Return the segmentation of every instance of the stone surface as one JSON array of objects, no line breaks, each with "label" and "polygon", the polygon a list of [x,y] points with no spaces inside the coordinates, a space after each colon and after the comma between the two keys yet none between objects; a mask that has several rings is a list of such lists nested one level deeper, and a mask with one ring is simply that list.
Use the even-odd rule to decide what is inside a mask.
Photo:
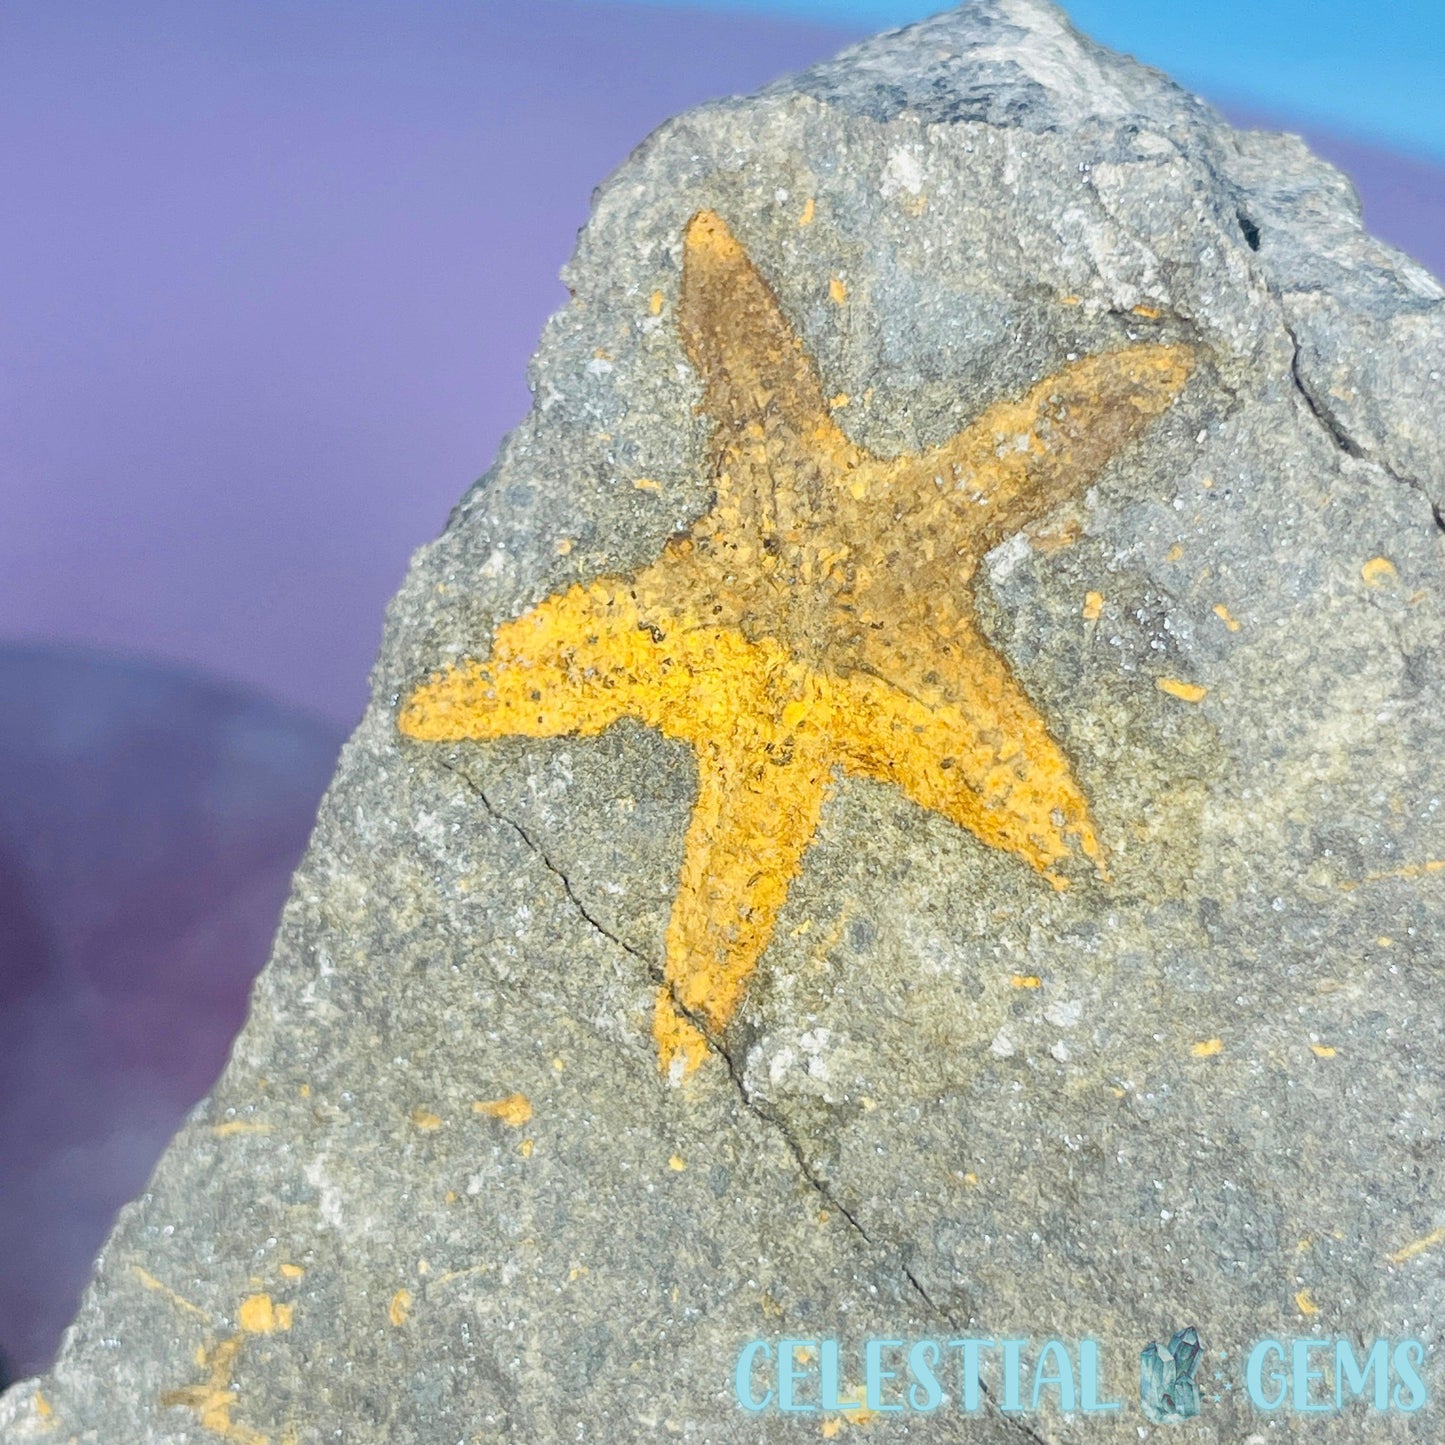
[{"label": "stone surface", "polygon": [[[532,369],[535,409],[413,569],[391,612],[370,710],[344,754],[230,1067],[116,1229],[57,1368],[0,1400],[0,1437],[8,1440],[304,1442],[831,1438],[858,1420],[744,1414],[733,1401],[733,1361],[751,1338],[1096,1337],[1120,1412],[900,1415],[866,1422],[878,1438],[1133,1441],[1150,1428],[1135,1398],[1142,1347],[1197,1327],[1202,1408],[1177,1439],[1436,1439],[1438,1403],[1414,1414],[1255,1415],[1243,1397],[1240,1350],[1264,1335],[1439,1340],[1441,923],[1445,833],[1437,760],[1442,734],[1445,292],[1423,271],[1363,233],[1349,185],[1290,138],[1234,131],[1162,77],[1091,46],[1042,0],[987,0],[861,47],[789,83],[672,121],[602,187]],[[720,216],[772,292],[848,446],[875,459],[922,455],[1076,363],[1142,346],[1189,352],[1184,388],[1092,476],[992,544],[967,583],[979,637],[1044,724],[1088,806],[1054,888],[1028,855],[920,800],[919,786],[838,770],[735,1010],[696,1018],[707,1048],[692,1072],[660,1070],[653,1028],[705,752],[629,716],[586,736],[535,737],[543,722],[477,740],[402,735],[397,716],[436,670],[486,661],[497,630],[572,589],[642,574],[725,497],[716,402],[679,318],[688,227],[700,212]],[[979,807],[1011,810],[1025,766],[997,731]],[[782,452],[778,487],[830,514],[834,474]],[[1045,457],[1068,422],[1044,408],[996,450]],[[782,526],[736,563],[744,580],[794,552]],[[718,630],[762,648],[745,610]],[[969,617],[937,575],[940,616]],[[794,618],[788,656],[812,652]],[[827,676],[858,679],[856,655]]]}]

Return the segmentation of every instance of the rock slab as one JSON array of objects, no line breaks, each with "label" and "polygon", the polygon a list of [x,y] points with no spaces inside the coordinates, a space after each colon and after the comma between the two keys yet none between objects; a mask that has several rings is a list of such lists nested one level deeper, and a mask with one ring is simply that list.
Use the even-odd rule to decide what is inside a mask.
[{"label": "rock slab", "polygon": [[[531,370],[535,408],[412,570],[391,611],[369,711],[345,752],[229,1068],[118,1225],[56,1367],[0,1399],[0,1439],[103,1442],[751,1441],[846,1434],[1006,1442],[1140,1439],[1139,1351],[1197,1328],[1201,1409],[1171,1439],[1437,1439],[1439,1379],[1423,1409],[1259,1414],[1245,1396],[1243,1354],[1262,1337],[1439,1342],[1445,1226],[1439,1198],[1445,819],[1437,759],[1445,734],[1445,290],[1362,229],[1350,186],[1291,137],[1236,131],[1162,76],[1093,46],[1044,0],[978,0],[772,87],[671,121],[601,188]],[[840,1339],[850,1388],[864,1339],[1095,1339],[1119,1411],[1009,1410],[995,1380],[977,1414],[748,1413],[735,1401],[733,1363],[750,1339]]]}]

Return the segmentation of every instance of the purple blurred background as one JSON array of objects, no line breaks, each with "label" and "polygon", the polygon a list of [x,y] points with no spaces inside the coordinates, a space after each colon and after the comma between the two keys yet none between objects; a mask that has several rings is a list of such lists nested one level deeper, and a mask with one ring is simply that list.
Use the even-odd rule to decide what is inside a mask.
[{"label": "purple blurred background", "polygon": [[[431,537],[529,403],[523,375],[593,186],[666,116],[711,96],[746,90],[834,51],[850,34],[743,14],[517,0],[196,5],[192,0],[8,0],[0,23],[0,647],[0,1350],[22,1374],[49,1360],[116,1206],[139,1190],[165,1139],[220,1069],[340,740],[361,709],[385,603],[400,581],[411,549]],[[1445,171],[1359,142],[1310,133],[1311,142],[1356,179],[1372,229],[1445,274]]]}]

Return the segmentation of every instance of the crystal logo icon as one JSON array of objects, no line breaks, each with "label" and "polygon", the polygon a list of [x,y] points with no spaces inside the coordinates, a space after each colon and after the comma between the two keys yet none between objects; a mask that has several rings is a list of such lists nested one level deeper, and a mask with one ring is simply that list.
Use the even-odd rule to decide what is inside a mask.
[{"label": "crystal logo icon", "polygon": [[1140,1400],[1145,1414],[1153,1423],[1164,1424],[1178,1423],[1199,1416],[1201,1403],[1200,1389],[1193,1376],[1202,1352],[1197,1330],[1192,1326],[1175,1332],[1163,1350],[1152,1340],[1140,1355]]}]

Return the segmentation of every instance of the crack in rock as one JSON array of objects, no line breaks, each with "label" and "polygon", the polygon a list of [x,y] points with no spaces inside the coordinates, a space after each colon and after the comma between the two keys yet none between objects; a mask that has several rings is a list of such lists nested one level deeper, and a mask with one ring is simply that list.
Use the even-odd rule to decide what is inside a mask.
[{"label": "crack in rock", "polygon": [[521,824],[495,807],[482,787],[461,767],[443,759],[443,766],[460,780],[481,802],[485,811],[495,820],[511,828],[526,846],[560,882],[565,894],[581,918],[599,934],[651,968],[644,956],[625,940],[610,930],[590,913],[576,893],[565,873],[555,864],[547,853]]},{"label": "crack in rock", "polygon": [[1292,343],[1291,374],[1294,385],[1311,413],[1321,425],[1335,447],[1354,459],[1365,459],[1366,453],[1347,431],[1333,411],[1314,393],[1301,372],[1301,345],[1294,329],[1285,322],[1285,329]]},{"label": "crack in rock", "polygon": [[[443,758],[441,765],[473,793],[491,818],[513,830],[526,848],[555,876],[578,915],[601,936],[641,963],[650,981],[659,987],[668,986],[677,1009],[695,1028],[722,1063],[744,1109],[776,1133],[793,1160],[801,1179],[831,1208],[841,1216],[874,1256],[885,1256],[886,1246],[873,1238],[855,1213],[834,1196],[827,1182],[809,1163],[803,1148],[783,1117],[755,1100],[734,1057],[706,1020],[677,996],[676,988],[666,984],[661,968],[631,944],[600,922],[582,902],[564,871],[555,864],[548,853],[520,822],[496,808],[481,785],[462,767]],[[900,1258],[897,1265],[905,1280],[929,1312],[955,1331],[963,1328],[949,1311],[936,1302],[912,1269]],[[980,1380],[981,1391],[998,1423],[1035,1445],[1052,1445],[1024,1421],[1002,1413],[989,1387]]]},{"label": "crack in rock", "polygon": [[[1333,410],[1316,393],[1304,376],[1300,366],[1302,347],[1295,329],[1282,316],[1281,321],[1293,347],[1290,367],[1292,382],[1310,412],[1329,438],[1335,448],[1351,458],[1376,466],[1394,481],[1421,494],[1429,504],[1436,526],[1445,532],[1445,521],[1440,506],[1432,500],[1425,486],[1418,478],[1402,474],[1385,458],[1367,451],[1351,434]],[[1277,292],[1276,299],[1282,301]]]}]

